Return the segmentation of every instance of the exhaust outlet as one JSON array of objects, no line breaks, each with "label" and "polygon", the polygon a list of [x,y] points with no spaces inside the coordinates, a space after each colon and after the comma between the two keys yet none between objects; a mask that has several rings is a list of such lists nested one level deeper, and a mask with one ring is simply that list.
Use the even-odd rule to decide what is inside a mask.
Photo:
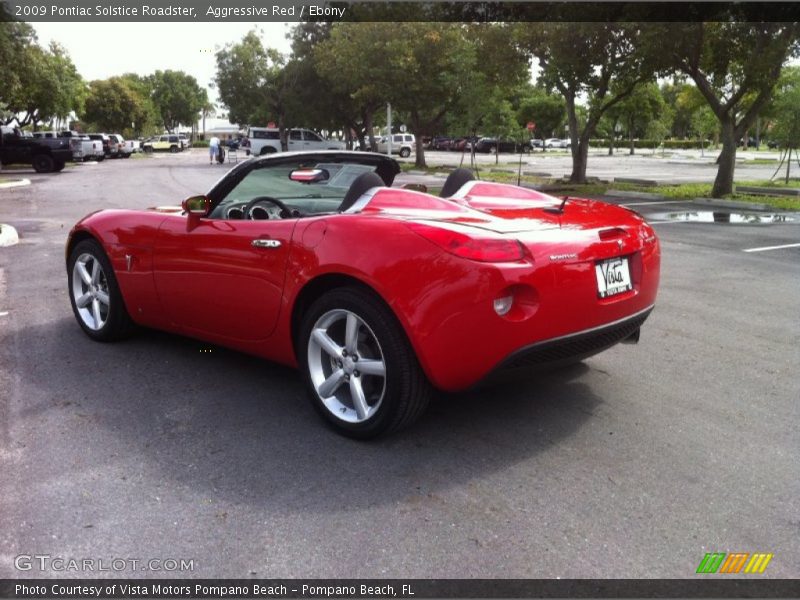
[{"label": "exhaust outlet", "polygon": [[631,335],[621,340],[621,343],[628,344],[635,344],[639,342],[640,334],[640,328],[637,328]]}]

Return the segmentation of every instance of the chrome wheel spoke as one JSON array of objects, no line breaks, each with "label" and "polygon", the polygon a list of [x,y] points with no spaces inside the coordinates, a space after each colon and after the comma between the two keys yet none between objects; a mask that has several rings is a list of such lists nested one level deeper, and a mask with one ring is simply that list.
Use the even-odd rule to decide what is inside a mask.
[{"label": "chrome wheel spoke", "polygon": [[347,313],[346,321],[345,344],[346,349],[351,355],[357,351],[358,338],[359,322],[358,317],[352,313]]},{"label": "chrome wheel spoke", "polygon": [[89,305],[93,298],[90,292],[86,292],[78,298],[75,301],[78,308],[84,308]]},{"label": "chrome wheel spoke", "polygon": [[325,329],[319,328],[313,331],[312,338],[323,350],[325,352],[332,357],[336,358],[340,358],[343,350],[335,341],[330,338]]},{"label": "chrome wheel spoke", "polygon": [[96,291],[96,297],[99,302],[107,307],[109,306],[109,301],[110,303],[109,297],[107,293],[102,291],[98,291],[97,293]]},{"label": "chrome wheel spoke", "polygon": [[366,419],[369,414],[370,408],[366,400],[364,392],[361,383],[360,378],[356,377],[350,377],[350,392],[354,407],[360,420]]},{"label": "chrome wheel spoke", "polygon": [[84,284],[88,286],[92,285],[92,278],[87,269],[85,262],[78,262],[76,264],[80,277]]},{"label": "chrome wheel spoke", "polygon": [[[364,422],[374,418],[384,401],[387,386],[386,375],[387,366],[379,340],[367,322],[356,313],[345,309],[337,308],[322,314],[316,321],[311,329],[307,344],[308,374],[317,396],[326,410],[338,420],[351,424]],[[370,355],[365,358],[362,353]]]},{"label": "chrome wheel spoke", "polygon": [[100,276],[102,272],[102,268],[100,267],[99,262],[95,259],[92,266],[91,281],[91,285],[97,285],[99,281]]},{"label": "chrome wheel spoke", "polygon": [[385,366],[382,360],[368,359],[363,358],[357,362],[357,368],[363,375],[371,375],[385,377]]},{"label": "chrome wheel spoke", "polygon": [[96,297],[92,301],[92,314],[94,321],[95,328],[98,329],[101,327],[102,323],[100,308],[100,303]]},{"label": "chrome wheel spoke", "polygon": [[345,372],[341,369],[336,369],[318,388],[318,393],[323,398],[331,397],[345,379]]}]

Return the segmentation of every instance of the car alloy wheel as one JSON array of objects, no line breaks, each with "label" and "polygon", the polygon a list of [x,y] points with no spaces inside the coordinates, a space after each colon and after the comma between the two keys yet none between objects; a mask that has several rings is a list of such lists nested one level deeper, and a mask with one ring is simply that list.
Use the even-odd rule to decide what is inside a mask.
[{"label": "car alloy wheel", "polygon": [[101,245],[95,239],[86,239],[76,244],[71,252],[68,263],[68,290],[73,311],[81,327],[88,336],[97,341],[111,341],[127,337],[134,328],[124,303],[112,266]]},{"label": "car alloy wheel", "polygon": [[402,148],[400,151],[400,155],[402,158],[406,158],[409,157],[411,152],[410,149],[406,148]]},{"label": "car alloy wheel", "polygon": [[72,293],[79,317],[85,326],[94,331],[98,331],[102,329],[108,318],[110,303],[107,278],[102,266],[97,258],[89,253],[82,253],[74,263],[72,273]]},{"label": "car alloy wheel", "polygon": [[351,437],[365,439],[402,428],[414,422],[424,411],[429,401],[432,389],[397,318],[383,300],[370,291],[360,287],[344,287],[327,291],[306,310],[297,342],[298,360],[314,407],[338,432]]},{"label": "car alloy wheel", "polygon": [[308,342],[308,368],[312,383],[319,398],[332,416],[348,423],[361,423],[366,421],[378,411],[386,391],[386,371],[383,353],[378,339],[366,323],[355,313],[341,309],[334,309],[321,316],[315,324]]}]

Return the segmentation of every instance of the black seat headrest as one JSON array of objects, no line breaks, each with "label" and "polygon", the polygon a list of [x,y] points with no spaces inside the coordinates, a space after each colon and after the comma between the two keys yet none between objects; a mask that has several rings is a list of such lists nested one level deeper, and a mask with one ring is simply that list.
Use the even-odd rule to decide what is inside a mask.
[{"label": "black seat headrest", "polygon": [[449,198],[459,190],[466,182],[474,180],[475,178],[472,172],[468,169],[462,168],[458,168],[450,173],[443,186],[440,193],[440,197],[445,198]]},{"label": "black seat headrest", "polygon": [[355,178],[344,197],[338,209],[339,212],[344,212],[353,206],[358,199],[367,191],[375,187],[385,187],[385,183],[383,179],[374,172],[366,172]]}]

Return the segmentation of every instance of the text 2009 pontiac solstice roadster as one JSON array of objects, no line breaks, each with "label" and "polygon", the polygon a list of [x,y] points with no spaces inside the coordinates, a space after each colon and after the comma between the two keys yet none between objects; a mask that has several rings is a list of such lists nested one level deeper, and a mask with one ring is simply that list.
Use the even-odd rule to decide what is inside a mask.
[{"label": "text 2009 pontiac solstice roadster", "polygon": [[400,169],[394,159],[378,154],[343,152],[284,153],[247,161],[234,168],[205,195],[185,199],[181,209],[105,210],[88,215],[71,229],[66,250],[69,294],[77,321],[90,338],[100,341],[120,339],[136,324],[194,337],[300,368],[315,407],[340,432],[365,439],[410,424],[422,413],[433,389],[461,391],[499,370],[555,365],[580,360],[622,341],[635,341],[656,299],[660,265],[659,243],[653,229],[634,211],[595,201],[557,198],[516,186],[474,180],[467,170],[454,171],[439,196],[390,186]]}]

